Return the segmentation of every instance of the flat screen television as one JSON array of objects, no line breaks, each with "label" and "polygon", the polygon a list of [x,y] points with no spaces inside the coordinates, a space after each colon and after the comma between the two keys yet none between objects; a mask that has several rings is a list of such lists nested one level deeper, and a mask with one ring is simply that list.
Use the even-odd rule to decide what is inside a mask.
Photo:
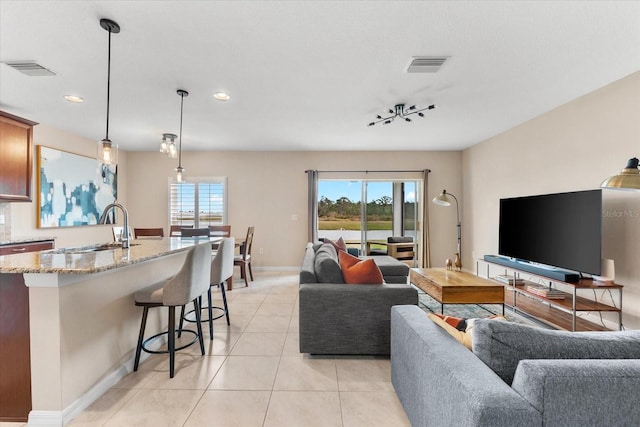
[{"label": "flat screen television", "polygon": [[499,254],[521,261],[533,262],[581,273],[599,275],[601,268],[602,193],[600,189],[592,190],[500,199],[499,237]]}]

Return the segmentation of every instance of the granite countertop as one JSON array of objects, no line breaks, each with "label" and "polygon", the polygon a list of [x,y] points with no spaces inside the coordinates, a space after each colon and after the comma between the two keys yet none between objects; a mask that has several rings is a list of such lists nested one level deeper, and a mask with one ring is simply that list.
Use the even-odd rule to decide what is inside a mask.
[{"label": "granite countertop", "polygon": [[7,245],[16,244],[31,243],[35,242],[55,240],[57,237],[50,237],[44,236],[46,237],[18,237],[10,239],[4,240],[0,240],[0,246]]},{"label": "granite countertop", "polygon": [[71,248],[54,249],[28,253],[0,256],[0,273],[52,273],[75,274],[87,274],[100,272],[123,267],[186,250],[195,245],[212,242],[218,242],[221,238],[191,238],[170,237],[159,239],[146,239],[132,240],[130,249],[123,249],[118,245],[112,242],[95,245]]}]

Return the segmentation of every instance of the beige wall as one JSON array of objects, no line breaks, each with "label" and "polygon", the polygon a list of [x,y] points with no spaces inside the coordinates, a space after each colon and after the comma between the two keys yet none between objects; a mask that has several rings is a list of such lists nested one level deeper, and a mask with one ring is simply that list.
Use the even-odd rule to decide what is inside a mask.
[{"label": "beige wall", "polygon": [[[34,155],[33,164],[32,195],[33,201],[29,203],[10,203],[11,240],[23,237],[56,237],[56,247],[64,247],[84,245],[112,240],[111,226],[89,226],[37,229],[37,180],[38,174],[36,145],[42,145],[90,157],[96,157],[96,142],[88,140],[43,124],[34,127]],[[126,204],[127,196],[126,186],[127,174],[127,153],[121,150],[119,154],[118,177],[119,182],[118,191],[119,202]],[[122,222],[122,215],[117,214],[118,221]]]},{"label": "beige wall", "polygon": [[[466,265],[476,265],[471,261],[484,255],[497,253],[499,198],[599,188],[602,179],[615,174],[625,166],[627,159],[640,156],[640,71],[584,96],[464,151],[463,156],[463,186],[465,213],[463,221],[463,250]],[[624,285],[623,320],[627,328],[640,329],[640,192],[605,190],[603,198],[605,214],[603,220],[603,257],[615,259],[616,282]]]},{"label": "beige wall", "polygon": [[[254,266],[299,268],[307,238],[307,169],[330,170],[421,170],[427,168],[433,170],[428,179],[431,198],[445,187],[455,194],[461,194],[461,152],[198,152],[183,152],[183,164],[189,176],[228,176],[228,213],[233,236],[243,237],[248,226],[254,225],[256,229],[253,246]],[[174,173],[176,161],[156,152],[129,152],[127,191],[129,195],[128,206],[133,226],[159,226],[168,229],[168,180]],[[432,260],[442,266],[445,258],[452,256],[456,245],[455,212],[431,205]],[[298,221],[292,220],[292,215],[297,215]],[[264,254],[260,255],[259,248],[263,248]]]},{"label": "beige wall", "polygon": [[[229,218],[235,236],[241,237],[249,224],[256,226],[254,253],[256,267],[298,267],[307,238],[306,215],[306,169],[334,170],[431,169],[429,184],[430,199],[444,188],[460,197],[463,223],[463,262],[466,269],[474,270],[476,258],[497,253],[498,201],[503,197],[597,188],[602,180],[620,170],[628,158],[639,155],[640,117],[640,72],[569,103],[464,151],[458,152],[183,152],[183,164],[189,176],[228,176]],[[640,214],[640,194],[610,191],[605,191],[605,209],[615,214],[604,218],[603,256],[616,260],[616,280],[624,286],[625,323],[629,327],[640,328],[640,265],[637,261],[640,248]],[[119,198],[129,209],[133,226],[168,226],[167,184],[176,162],[155,152],[120,152],[119,168]],[[56,236],[58,248],[111,240],[110,226],[36,229],[36,202],[32,203],[11,203],[11,237]],[[455,251],[455,215],[454,210],[427,204],[430,210],[432,260],[433,266],[441,266]],[[41,124],[34,129],[34,143],[92,156],[95,152],[95,142]]]},{"label": "beige wall", "polygon": [[[184,151],[183,164],[189,176],[224,176],[228,178],[229,219],[234,237],[243,237],[249,224],[256,227],[254,246],[254,266],[270,268],[299,268],[307,237],[307,169],[330,170],[413,170],[432,169],[428,179],[430,199],[444,188],[456,195],[462,194],[462,152],[246,152],[192,152]],[[142,152],[119,151],[118,188],[119,201],[126,206],[130,214],[131,227],[163,227],[168,231],[168,179],[174,175],[176,159],[170,159],[156,151]],[[56,237],[56,247],[79,246],[112,240],[111,226],[96,226],[38,229],[37,224],[37,164],[34,158],[33,203],[10,203],[11,238],[30,237]],[[451,209],[443,208],[427,203],[430,212],[432,261],[435,266],[443,266],[445,258],[451,258],[456,246],[455,212]],[[91,157],[95,156],[95,142],[40,123],[34,130],[34,145],[44,145]],[[118,215],[118,221],[122,224],[122,215]],[[297,215],[298,221],[292,220],[292,215]],[[261,247],[264,255],[258,254]]]}]

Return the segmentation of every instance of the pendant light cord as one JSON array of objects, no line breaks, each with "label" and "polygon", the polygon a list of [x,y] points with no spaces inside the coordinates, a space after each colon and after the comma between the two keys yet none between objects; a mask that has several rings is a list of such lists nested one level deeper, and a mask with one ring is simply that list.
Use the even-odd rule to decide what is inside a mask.
[{"label": "pendant light cord", "polygon": [[111,35],[112,31],[109,28],[108,51],[108,67],[107,90],[107,105],[106,128],[106,135],[105,139],[109,141],[109,117],[110,95],[110,72],[111,50]]},{"label": "pendant light cord", "polygon": [[181,109],[180,122],[179,133],[180,137],[179,142],[179,163],[178,167],[181,168],[181,144],[182,136],[183,116],[183,111],[184,93],[180,93],[181,99]]}]

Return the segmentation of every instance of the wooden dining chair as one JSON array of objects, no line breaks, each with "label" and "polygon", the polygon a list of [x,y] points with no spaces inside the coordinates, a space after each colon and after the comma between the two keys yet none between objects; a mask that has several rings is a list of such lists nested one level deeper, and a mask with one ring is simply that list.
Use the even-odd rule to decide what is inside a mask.
[{"label": "wooden dining chair", "polygon": [[[227,238],[231,237],[231,225],[209,225],[210,235],[212,237],[223,238]],[[218,248],[218,243],[212,243],[212,248],[215,252]]]},{"label": "wooden dining chair", "polygon": [[234,266],[239,266],[240,268],[241,276],[244,280],[246,286],[248,286],[247,271],[248,269],[250,280],[252,281],[254,280],[251,267],[251,250],[255,226],[249,226],[248,229],[246,238],[244,242],[240,248],[240,254],[234,257]]},{"label": "wooden dining chair", "polygon": [[136,239],[143,238],[160,238],[164,237],[164,228],[134,228],[134,235]]},{"label": "wooden dining chair", "polygon": [[210,236],[210,232],[209,228],[182,228],[181,231],[181,237],[199,237],[204,236],[208,237]]},{"label": "wooden dining chair", "polygon": [[171,225],[170,228],[170,232],[169,236],[172,237],[180,237],[181,235],[181,230],[184,228],[193,228],[193,226],[191,225]]},{"label": "wooden dining chair", "polygon": [[227,238],[231,237],[231,226],[229,225],[210,225],[209,228],[210,232],[210,236],[214,237],[218,237]]}]

